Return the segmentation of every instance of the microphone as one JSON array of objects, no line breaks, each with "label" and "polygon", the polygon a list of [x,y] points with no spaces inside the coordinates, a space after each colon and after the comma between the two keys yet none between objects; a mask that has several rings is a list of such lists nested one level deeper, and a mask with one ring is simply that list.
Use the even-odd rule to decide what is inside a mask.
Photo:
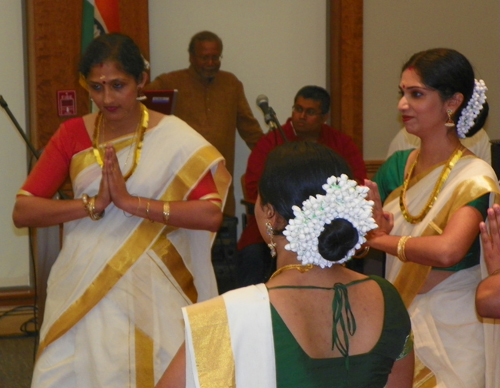
[{"label": "microphone", "polygon": [[267,96],[262,94],[257,97],[256,102],[257,106],[261,109],[264,115],[264,119],[267,125],[268,124],[269,125],[273,120],[272,114],[271,113],[271,109],[273,109],[269,107],[269,101]]},{"label": "microphone", "polygon": [[266,123],[270,128],[271,130],[278,129],[284,141],[289,142],[280,124],[272,107],[269,106],[269,101],[267,96],[262,94],[257,97],[256,102],[257,106],[261,109],[264,115],[264,119]]}]

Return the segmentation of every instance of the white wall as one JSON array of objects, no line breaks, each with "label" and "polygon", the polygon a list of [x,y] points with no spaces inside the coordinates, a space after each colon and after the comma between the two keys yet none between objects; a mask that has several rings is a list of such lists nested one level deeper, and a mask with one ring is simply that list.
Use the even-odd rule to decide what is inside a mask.
[{"label": "white wall", "polygon": [[364,1],[364,156],[366,160],[385,158],[389,142],[402,126],[397,110],[398,88],[401,66],[415,52],[436,47],[448,47],[458,50],[466,56],[475,68],[476,77],[484,79],[489,89],[487,96],[491,108],[486,128],[491,139],[500,139],[499,98],[500,74],[500,6],[499,0],[426,0],[412,1],[390,0]]},{"label": "white wall", "polygon": [[[210,30],[220,35],[224,45],[222,64],[221,69],[232,72],[243,82],[247,98],[256,118],[265,132],[267,128],[262,118],[262,114],[254,103],[258,94],[266,94],[281,123],[290,116],[294,94],[303,86],[310,84],[326,87],[326,40],[327,0],[306,1],[296,0],[149,0],[151,59],[151,74],[153,78],[161,73],[188,67],[188,46],[191,36],[202,30]],[[240,177],[244,173],[249,152],[248,148],[237,135],[235,170],[235,192],[237,204],[237,216],[245,210],[239,205],[241,197]]]},{"label": "white wall", "polygon": [[[0,288],[29,285],[29,255],[27,229],[17,230],[12,223],[12,212],[16,193],[26,178],[26,148],[22,138],[12,123],[4,109],[0,109],[0,183]],[[23,67],[23,30],[21,1],[0,0],[0,36],[4,37],[0,41],[1,62],[0,81],[0,93],[6,101],[10,110],[17,120],[22,128],[26,130],[25,82]]]}]

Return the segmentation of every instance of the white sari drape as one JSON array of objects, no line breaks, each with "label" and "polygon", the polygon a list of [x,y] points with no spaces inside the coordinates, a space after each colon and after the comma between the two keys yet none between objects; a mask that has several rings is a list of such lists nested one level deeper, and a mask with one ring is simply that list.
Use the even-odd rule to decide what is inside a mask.
[{"label": "white sari drape", "polygon": [[[500,347],[500,325],[478,319],[475,309],[475,290],[481,278],[481,270],[478,266],[457,272],[425,294],[416,295],[420,286],[424,283],[430,267],[420,266],[413,263],[403,263],[394,256],[387,255],[386,278],[396,285],[409,309],[415,340],[415,351],[421,362],[435,373],[438,387],[460,388],[481,387],[500,387],[499,372],[500,358],[497,354]],[[408,235],[417,236],[441,234],[449,218],[459,208],[487,193],[495,193],[490,196],[490,204],[500,200],[500,192],[495,174],[489,165],[474,156],[461,157],[451,172],[434,205],[421,223],[414,225],[405,221],[399,206],[400,187],[391,194],[384,205],[384,210],[394,214],[394,227],[391,234],[402,236]],[[442,167],[438,166],[431,171],[422,173],[411,180],[406,199],[410,214],[418,214],[425,205],[440,175]]]},{"label": "white sari drape", "polygon": [[[211,262],[210,249],[214,233],[173,228],[137,217],[130,217],[111,204],[106,210],[105,217],[97,222],[85,218],[65,224],[63,248],[51,271],[48,286],[48,297],[41,337],[39,356],[35,368],[33,382],[34,387],[90,386],[117,387],[153,386],[159,378],[184,339],[183,334],[181,307],[217,295],[217,286]],[[168,200],[185,200],[189,193],[207,172],[211,171],[222,199],[225,200],[230,179],[219,152],[186,124],[173,116],[167,116],[154,128],[146,132],[140,163],[126,185],[131,194],[145,198]],[[91,149],[74,156],[71,165],[71,175],[75,197],[79,198],[84,192],[91,196],[97,194],[102,171],[95,161]],[[115,145],[122,170],[126,171],[126,165],[134,155],[128,146],[120,148],[120,138]]]},{"label": "white sari drape", "polygon": [[272,388],[276,387],[276,372],[271,312],[268,292],[264,284],[259,284],[231,291],[206,302],[183,308],[183,312],[186,325],[186,387],[191,388],[233,387],[244,388],[250,388],[261,387]]}]

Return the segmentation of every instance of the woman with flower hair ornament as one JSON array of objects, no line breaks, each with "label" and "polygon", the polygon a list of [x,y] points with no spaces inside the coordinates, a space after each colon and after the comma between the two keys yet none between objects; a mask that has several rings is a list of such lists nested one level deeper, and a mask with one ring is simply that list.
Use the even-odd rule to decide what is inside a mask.
[{"label": "woman with flower hair ornament", "polygon": [[368,276],[352,271],[343,265],[365,241],[366,232],[376,226],[371,213],[373,203],[365,199],[368,190],[348,178],[349,170],[345,161],[329,148],[312,142],[292,142],[278,147],[270,153],[260,183],[255,215],[263,238],[277,255],[277,270],[268,282],[231,291],[214,299],[183,309],[186,326],[186,341],[160,381],[158,387],[318,387],[412,387],[413,357],[410,321],[399,294],[389,282],[377,276]]},{"label": "woman with flower hair ornament", "polygon": [[421,139],[420,149],[396,152],[378,171],[373,182],[366,182],[371,189],[370,196],[375,202],[374,212],[379,228],[370,232],[368,245],[387,253],[386,278],[396,286],[409,310],[415,337],[415,351],[416,355],[415,382],[418,386],[461,387],[500,387],[500,367],[497,354],[500,346],[499,325],[480,320],[475,311],[474,298],[475,290],[482,277],[486,276],[479,237],[479,223],[485,220],[488,207],[500,200],[500,192],[495,174],[491,166],[477,157],[460,143],[459,138],[471,136],[482,128],[488,114],[484,81],[475,79],[472,66],[462,54],[452,49],[432,49],[414,54],[403,66],[399,87],[401,96],[398,107],[407,131]]}]

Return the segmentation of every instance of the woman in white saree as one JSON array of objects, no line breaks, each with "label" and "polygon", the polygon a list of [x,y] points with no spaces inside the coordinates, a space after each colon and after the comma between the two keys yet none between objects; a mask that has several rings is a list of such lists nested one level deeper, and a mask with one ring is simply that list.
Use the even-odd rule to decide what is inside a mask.
[{"label": "woman in white saree", "polygon": [[[86,80],[90,95],[100,112],[64,122],[54,135],[17,197],[13,218],[17,227],[40,227],[64,223],[63,247],[51,271],[48,286],[48,295],[32,387],[153,387],[184,339],[181,307],[218,295],[210,255],[210,245],[222,219],[221,209],[231,180],[219,152],[181,120],[146,109],[140,102],[141,89],[147,80],[146,63],[136,45],[129,37],[119,34],[108,34],[96,38],[87,49],[80,64],[80,70]],[[61,201],[51,199],[58,188],[69,175],[75,199]]]},{"label": "woman in white saree", "polygon": [[483,126],[488,113],[485,82],[475,80],[472,66],[462,54],[450,49],[433,49],[414,54],[403,67],[400,84],[401,97],[398,107],[407,131],[421,139],[420,149],[397,152],[383,165],[372,182],[367,183],[378,206],[378,228],[369,239],[369,245],[387,253],[386,276],[400,292],[410,313],[415,339],[416,363],[415,386],[462,387],[500,387],[500,359],[497,355],[500,344],[499,325],[479,318],[475,312],[474,296],[477,285],[485,274],[479,235],[479,223],[485,220],[487,208],[500,200],[498,181],[492,168],[460,144],[459,138],[472,136]]}]

